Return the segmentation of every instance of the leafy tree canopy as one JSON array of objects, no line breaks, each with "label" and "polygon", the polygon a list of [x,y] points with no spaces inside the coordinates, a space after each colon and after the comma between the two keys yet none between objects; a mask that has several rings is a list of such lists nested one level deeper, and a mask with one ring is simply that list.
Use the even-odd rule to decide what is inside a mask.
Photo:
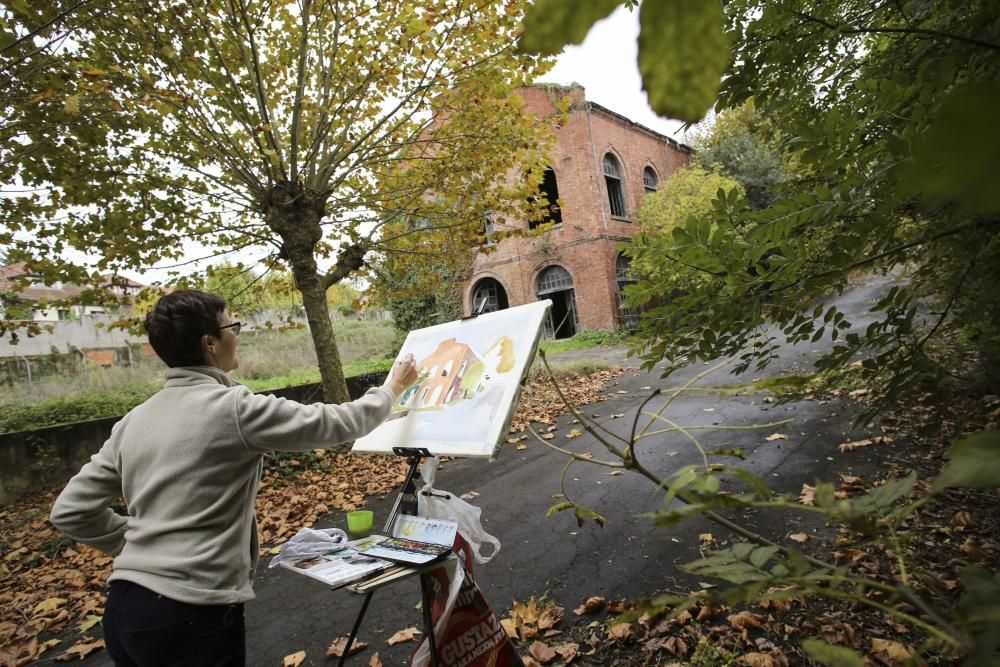
[{"label": "leafy tree canopy", "polygon": [[[864,373],[889,399],[942,365],[931,345],[947,319],[976,346],[990,369],[1000,360],[1000,299],[997,295],[1000,197],[990,181],[1000,154],[1000,139],[988,127],[1000,96],[1000,8],[994,3],[859,2],[820,3],[804,0],[770,3],[742,0],[726,4],[728,32],[734,51],[719,107],[734,110],[753,98],[757,113],[780,131],[784,147],[802,167],[795,177],[775,187],[775,200],[757,212],[733,192],[716,199],[709,215],[687,218],[662,251],[702,278],[681,298],[648,311],[641,325],[648,361],[741,354],[738,371],[768,363],[782,342],[829,336],[837,345],[818,365],[833,369],[866,354]],[[852,271],[881,270],[905,278],[874,309],[876,320],[863,331],[842,335],[850,325],[836,308],[822,306],[824,296],[843,287]],[[652,295],[662,287],[654,281],[639,282],[637,292]],[[997,375],[990,370],[983,377],[995,383]]]},{"label": "leafy tree canopy", "polygon": [[742,194],[742,188],[736,180],[696,165],[677,171],[662,183],[657,191],[644,196],[637,216],[641,231],[625,249],[632,259],[631,267],[634,275],[644,277],[644,285],[650,286],[655,284],[660,294],[640,293],[630,288],[632,302],[641,305],[661,296],[685,289],[688,281],[699,278],[698,274],[692,274],[669,254],[673,247],[675,230],[682,229],[684,221],[691,216],[704,216],[711,212],[713,200],[719,192],[735,191]]},{"label": "leafy tree canopy", "polygon": [[[529,168],[546,136],[546,120],[530,116],[513,90],[544,72],[548,61],[511,50],[522,16],[521,0],[473,3],[466,0],[313,1],[210,0],[194,3],[94,0],[36,3],[10,0],[0,3],[0,178],[11,186],[0,204],[0,242],[47,279],[87,283],[89,274],[179,259],[191,238],[225,256],[234,251],[291,272],[309,320],[328,400],[347,398],[327,307],[327,289],[367,267],[369,258],[400,249],[397,239],[449,228],[451,243],[477,242],[483,210],[516,210],[524,204],[520,183],[511,188],[501,176],[515,168]],[[428,220],[427,227],[386,233],[386,229],[401,218]],[[96,257],[90,267],[60,260],[73,250]]]}]

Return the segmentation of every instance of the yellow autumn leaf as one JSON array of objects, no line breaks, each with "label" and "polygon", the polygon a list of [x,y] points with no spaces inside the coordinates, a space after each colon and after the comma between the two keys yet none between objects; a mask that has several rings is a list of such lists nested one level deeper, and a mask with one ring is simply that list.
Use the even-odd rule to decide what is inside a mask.
[{"label": "yellow autumn leaf", "polygon": [[574,428],[569,431],[566,436],[568,438],[575,438],[580,436],[583,434],[582,430]]},{"label": "yellow autumn leaf", "polygon": [[298,651],[298,652],[285,656],[282,663],[282,667],[298,667],[304,660],[306,655],[306,651]]},{"label": "yellow autumn leaf", "polygon": [[51,597],[37,604],[33,611],[33,616],[39,616],[54,611],[66,602],[66,598],[56,597]]},{"label": "yellow autumn leaf", "polygon": [[871,651],[874,653],[882,653],[894,661],[902,663],[913,657],[915,653],[913,649],[899,642],[877,638],[873,638],[871,642]]},{"label": "yellow autumn leaf", "polygon": [[70,115],[78,115],[80,111],[79,107],[80,105],[80,95],[73,95],[68,97],[67,97],[64,103],[64,112]]},{"label": "yellow autumn leaf", "polygon": [[102,622],[102,616],[92,614],[85,617],[83,621],[78,625],[79,632],[83,633],[88,631],[95,625]]}]

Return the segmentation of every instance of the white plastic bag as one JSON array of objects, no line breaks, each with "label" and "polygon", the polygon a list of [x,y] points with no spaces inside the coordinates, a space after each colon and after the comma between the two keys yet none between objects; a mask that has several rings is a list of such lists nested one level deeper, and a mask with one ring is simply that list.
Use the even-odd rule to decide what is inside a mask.
[{"label": "white plastic bag", "polygon": [[[484,530],[480,519],[481,509],[466,502],[453,493],[433,488],[434,478],[440,459],[434,456],[425,461],[419,469],[424,485],[418,494],[418,514],[423,517],[454,520],[458,523],[458,531],[470,546],[476,564],[486,564],[499,552],[501,545],[499,540]],[[481,550],[487,544],[490,548],[485,556]],[[437,495],[425,495],[424,491],[433,492]],[[446,500],[442,495],[451,496]]]},{"label": "white plastic bag", "polygon": [[347,534],[339,528],[317,529],[303,528],[281,546],[279,554],[272,558],[268,567],[272,568],[276,566],[282,561],[292,562],[323,554],[343,546],[349,541]]}]

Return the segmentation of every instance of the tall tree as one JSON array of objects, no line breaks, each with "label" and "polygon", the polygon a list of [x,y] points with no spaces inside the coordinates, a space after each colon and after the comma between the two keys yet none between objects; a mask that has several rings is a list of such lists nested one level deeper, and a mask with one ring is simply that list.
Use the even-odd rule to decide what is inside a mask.
[{"label": "tall tree", "polygon": [[[327,307],[327,289],[366,267],[372,257],[388,251],[434,253],[439,247],[401,248],[398,238],[450,229],[447,242],[460,244],[477,236],[484,209],[518,212],[525,195],[502,177],[513,168],[532,168],[547,121],[526,114],[521,99],[510,92],[545,71],[547,61],[512,51],[522,11],[520,0],[351,0],[321,1],[207,0],[192,4],[159,0],[67,0],[36,6],[17,0],[1,2],[0,65],[5,103],[0,134],[2,181],[15,186],[0,206],[4,228],[0,240],[42,275],[72,279],[79,266],[59,260],[71,249],[96,255],[93,271],[145,266],[180,256],[191,239],[216,250],[215,255],[240,253],[268,266],[288,266],[301,293],[328,401],[348,397]],[[417,217],[428,224],[396,230],[392,223]]]}]

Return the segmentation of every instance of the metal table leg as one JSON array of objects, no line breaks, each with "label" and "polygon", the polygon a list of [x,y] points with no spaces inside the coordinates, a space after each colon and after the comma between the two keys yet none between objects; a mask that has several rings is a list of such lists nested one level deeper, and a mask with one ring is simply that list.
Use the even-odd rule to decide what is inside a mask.
[{"label": "metal table leg", "polygon": [[430,658],[432,667],[437,667],[437,656],[436,647],[431,609],[432,599],[432,593],[429,578],[430,575],[426,573],[421,573],[420,577],[422,596],[422,604],[425,627],[429,643]]},{"label": "metal table leg", "polygon": [[353,644],[374,592],[369,590],[366,594],[362,605],[354,625],[351,631],[343,653],[338,662],[338,667],[343,667],[344,663],[351,652],[351,648]]}]

